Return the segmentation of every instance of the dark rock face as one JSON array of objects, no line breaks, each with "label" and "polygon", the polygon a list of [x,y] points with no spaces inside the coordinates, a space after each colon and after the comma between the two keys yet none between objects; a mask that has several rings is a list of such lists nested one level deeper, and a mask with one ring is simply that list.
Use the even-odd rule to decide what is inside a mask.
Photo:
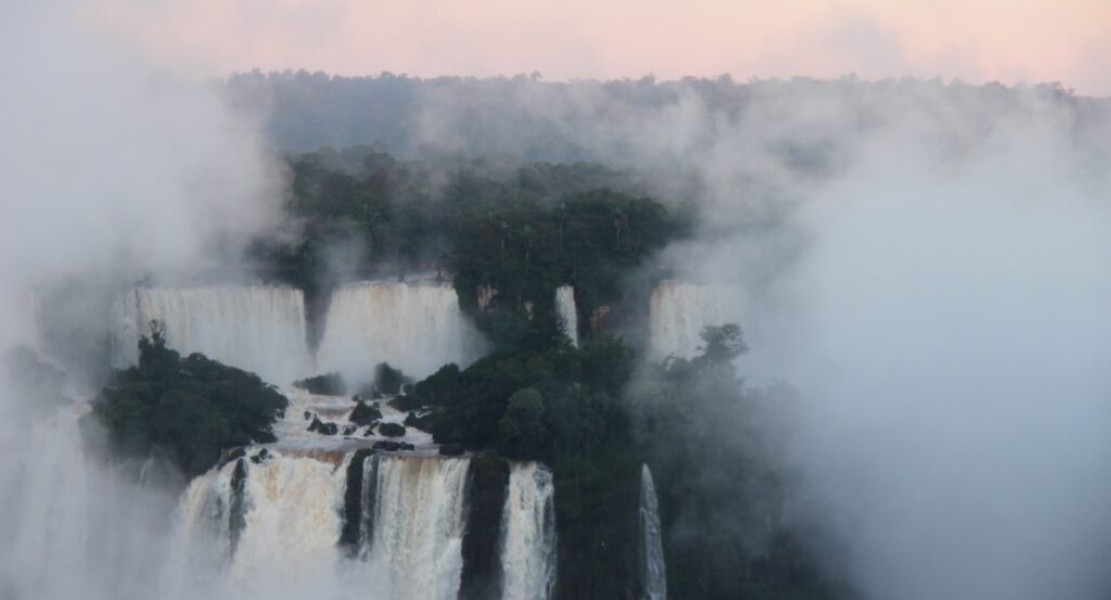
[{"label": "dark rock face", "polygon": [[303,416],[304,416],[304,420],[310,420],[312,417],[312,413],[309,411],[304,411]]},{"label": "dark rock face", "polygon": [[415,450],[415,446],[409,443],[404,442],[386,441],[378,441],[373,445],[373,449],[393,452],[394,451],[410,451]]},{"label": "dark rock face", "polygon": [[269,458],[269,451],[265,448],[262,449],[255,455],[251,457],[252,463],[257,464],[261,463]]},{"label": "dark rock face", "polygon": [[358,430],[358,426],[353,424],[351,425],[344,426],[343,433],[344,436],[348,436],[352,435]]},{"label": "dark rock face", "polygon": [[312,431],[324,435],[332,436],[337,434],[339,430],[338,426],[334,423],[326,423],[319,420],[319,418],[314,417],[307,431]]},{"label": "dark rock face", "polygon": [[234,556],[243,530],[246,526],[246,510],[244,494],[247,476],[247,464],[243,457],[236,460],[236,466],[232,476],[231,487],[232,495],[229,510],[229,520],[230,554]]},{"label": "dark rock face", "polygon": [[237,447],[225,452],[218,463],[218,469],[223,469],[224,466],[231,462],[236,461],[242,458],[246,455],[246,450],[241,447]]},{"label": "dark rock face", "polygon": [[390,437],[401,437],[405,435],[406,431],[405,426],[397,423],[383,423],[379,426],[378,431],[379,435]]},{"label": "dark rock face", "polygon": [[352,411],[349,418],[350,422],[360,426],[369,425],[376,421],[380,420],[382,417],[381,411],[376,408],[360,401]]},{"label": "dark rock face", "polygon": [[[363,514],[373,515],[373,507],[364,506],[363,491],[365,461],[374,459],[372,450],[366,449],[359,449],[353,456],[348,466],[344,498],[343,521],[339,543],[340,548],[351,558],[358,556],[362,546],[369,537],[369,532],[362,530],[364,522]],[[369,489],[369,495],[372,502],[375,495],[374,489]],[[376,472],[371,472],[372,481],[367,483],[376,482]]]},{"label": "dark rock face", "polygon": [[478,600],[501,597],[501,585],[502,571],[498,551],[503,509],[508,491],[509,463],[495,454],[485,452],[475,456],[471,461],[466,488],[467,510],[467,527],[462,544],[463,566],[458,600]]},{"label": "dark rock face", "polygon": [[340,374],[333,372],[296,381],[293,386],[317,395],[343,396],[347,394],[347,385]]},{"label": "dark rock face", "polygon": [[439,447],[439,454],[443,456],[460,456],[465,453],[465,449],[463,446],[456,444],[444,444]]}]

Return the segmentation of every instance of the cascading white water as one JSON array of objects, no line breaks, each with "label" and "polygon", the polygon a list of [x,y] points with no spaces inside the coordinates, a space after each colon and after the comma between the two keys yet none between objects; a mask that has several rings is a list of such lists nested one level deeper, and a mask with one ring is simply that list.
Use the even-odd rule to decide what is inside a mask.
[{"label": "cascading white water", "polygon": [[[245,471],[240,499],[235,498],[235,460],[192,481],[179,504],[171,565],[163,591],[167,597],[178,597],[190,586],[211,584],[204,592],[216,598],[268,597],[285,598],[327,590],[336,598],[382,597],[433,600],[453,600],[458,593],[462,564],[461,544],[464,531],[464,490],[469,459],[406,455],[376,455],[366,459],[364,480],[362,532],[368,529],[368,512],[374,516],[371,540],[360,539],[365,546],[357,561],[346,561],[339,547],[347,472],[353,453],[289,454],[269,446],[269,456],[257,463],[251,460],[261,449],[252,447],[241,461]],[[237,531],[235,506],[242,505]],[[196,573],[213,573],[198,583]]]},{"label": "cascading white water", "polygon": [[639,513],[640,539],[640,565],[643,600],[665,600],[667,591],[665,563],[662,544],[662,531],[658,513],[658,502],[650,469],[647,465],[643,465],[642,470]]},{"label": "cascading white water", "polygon": [[573,287],[565,285],[556,289],[555,303],[557,315],[560,319],[564,334],[571,342],[572,346],[578,346],[578,323],[576,306]]},{"label": "cascading white water", "polygon": [[472,357],[470,327],[459,308],[456,292],[451,285],[431,282],[367,282],[340,286],[333,293],[324,334],[317,356],[319,371],[338,371],[355,379],[368,377],[377,363],[387,362],[411,376],[424,377],[448,362],[466,364]]},{"label": "cascading white water", "polygon": [[367,559],[382,597],[421,600],[453,600],[458,594],[463,564],[462,555],[462,540],[464,532],[464,490],[470,458],[454,458],[381,456],[377,466],[377,488],[373,507],[363,507],[374,511],[373,532]]},{"label": "cascading white water", "polygon": [[185,355],[200,352],[213,359],[254,372],[271,382],[287,383],[312,371],[312,361],[307,349],[304,301],[302,291],[293,288],[268,286],[224,286],[184,288],[137,288],[121,296],[112,309],[113,331],[112,365],[119,369],[137,363],[137,343],[140,335],[149,335],[149,322],[156,319],[165,323],[168,345]]},{"label": "cascading white water", "polygon": [[739,286],[716,284],[699,284],[671,281],[667,281],[659,284],[653,292],[650,307],[650,355],[657,360],[670,355],[682,358],[689,358],[697,355],[702,344],[699,334],[705,326],[732,322],[744,325],[743,291]]},{"label": "cascading white water", "polygon": [[56,577],[55,573],[84,572],[89,538],[88,478],[78,425],[79,411],[68,408],[32,425],[29,438],[22,445],[22,456],[5,456],[6,460],[18,460],[21,464],[21,475],[8,482],[15,493],[0,509],[3,514],[5,543],[0,543],[0,551],[7,550],[0,564],[0,582],[28,597],[47,598],[79,597],[81,583],[70,577]]},{"label": "cascading white water", "polygon": [[551,472],[536,462],[512,464],[510,474],[507,495],[502,519],[501,556],[503,575],[502,587],[504,600],[545,600],[551,595],[556,573],[556,544],[554,484]]},{"label": "cascading white water", "polygon": [[172,505],[166,495],[129,484],[130,475],[122,472],[136,465],[124,463],[107,467],[86,454],[80,419],[89,410],[86,403],[61,408],[49,417],[19,422],[27,431],[0,431],[0,440],[18,442],[0,457],[0,583],[0,599],[68,600],[75,597],[88,600],[133,599],[148,597],[152,574],[162,567],[162,546],[151,542],[165,520],[165,509]]},{"label": "cascading white water", "polygon": [[268,449],[268,457],[257,464],[246,458],[242,462],[246,470],[241,499],[240,531],[235,531],[235,494],[233,482],[237,462],[233,461],[194,480],[183,496],[179,509],[176,552],[194,563],[180,566],[174,570],[186,573],[225,564],[229,589],[255,596],[285,594],[294,589],[310,590],[319,578],[336,573],[340,556],[336,545],[342,523],[340,513],[346,476],[345,462],[338,459],[334,462],[310,456],[291,455]]}]

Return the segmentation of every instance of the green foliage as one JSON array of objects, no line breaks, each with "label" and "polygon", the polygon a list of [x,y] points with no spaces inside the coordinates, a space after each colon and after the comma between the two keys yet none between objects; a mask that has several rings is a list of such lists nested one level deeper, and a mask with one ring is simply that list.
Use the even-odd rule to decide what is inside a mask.
[{"label": "green foliage", "polygon": [[383,362],[376,365],[374,373],[374,387],[379,393],[386,394],[395,395],[400,393],[403,385],[411,384],[412,380],[404,375],[402,371],[393,368],[387,363]]},{"label": "green foliage", "polygon": [[670,359],[655,367],[648,378],[629,392],[639,409],[637,426],[639,445],[654,473],[661,509],[670,598],[756,598],[780,600],[800,598],[815,600],[853,597],[849,592],[826,579],[812,559],[801,532],[783,517],[789,491],[783,481],[789,473],[784,457],[785,417],[796,399],[792,391],[783,385],[750,390],[737,374],[732,362],[746,350],[740,326],[730,324],[704,328],[702,354],[690,360]]},{"label": "green foliage", "polygon": [[552,467],[557,489],[556,505],[561,598],[605,599],[625,596],[635,572],[635,503],[640,461],[634,447],[629,406],[622,400],[622,393],[635,367],[635,354],[620,339],[600,337],[586,341],[580,349],[557,344],[543,350],[504,352],[483,358],[464,370],[450,364],[414,386],[413,393],[401,399],[409,411],[420,407],[431,411],[427,421],[438,443],[460,443],[474,450],[497,449],[502,455],[517,460],[541,460]]},{"label": "green foliage", "polygon": [[[667,244],[691,231],[691,219],[688,210],[669,211],[659,200],[643,196],[629,176],[597,165],[503,164],[481,159],[463,160],[446,158],[402,162],[372,148],[362,147],[338,152],[329,148],[289,158],[293,192],[286,208],[292,218],[302,224],[302,236],[290,243],[291,235],[277,235],[255,242],[251,249],[255,259],[271,268],[276,278],[306,291],[313,340],[317,339],[331,287],[337,279],[386,275],[433,268],[451,276],[462,306],[493,342],[496,350],[535,350],[559,343],[560,332],[554,312],[554,292],[561,284],[574,283],[579,311],[584,318],[601,306],[623,306],[616,314],[634,314],[637,301],[626,286],[632,269],[643,264]],[[330,265],[328,247],[338,243],[363,250],[347,264]],[[491,305],[481,312],[477,304],[478,290],[487,286],[498,291]]]},{"label": "green foliage", "polygon": [[[435,268],[451,277],[462,307],[492,343],[493,352],[464,369],[448,364],[394,401],[396,408],[413,412],[405,422],[430,430],[437,442],[521,460],[540,460],[551,466],[556,483],[561,598],[626,598],[635,593],[636,503],[640,464],[648,462],[657,476],[672,598],[828,599],[846,596],[819,576],[798,534],[781,518],[786,495],[776,419],[792,397],[786,388],[746,389],[733,363],[748,350],[740,327],[731,323],[703,330],[701,355],[690,360],[671,359],[660,365],[644,365],[624,340],[605,333],[617,330],[635,342],[658,271],[644,268],[661,249],[690,233],[692,220],[689,206],[646,196],[629,175],[588,164],[557,165],[443,157],[398,161],[374,147],[337,151],[329,148],[290,158],[294,191],[287,210],[304,225],[305,236],[292,247],[261,243],[256,254],[290,282],[306,289],[310,303],[326,300],[330,280]],[[573,283],[580,322],[587,323],[596,311],[610,310],[603,332],[592,326],[579,349],[568,346],[555,313],[555,289]],[[339,240],[366,249],[361,260],[323,278],[326,248]],[[397,394],[404,376],[382,364],[376,377],[377,391]],[[638,369],[649,374],[630,390],[630,380]]]},{"label": "green foliage", "polygon": [[704,345],[698,349],[703,353],[695,359],[695,363],[699,365],[715,366],[731,364],[734,359],[747,352],[748,348],[743,339],[743,334],[740,326],[734,323],[729,323],[719,326],[707,326],[699,333]]},{"label": "green foliage", "polygon": [[163,333],[156,327],[151,339],[141,338],[139,366],[115,373],[109,385],[102,390],[94,405],[93,413],[107,428],[112,449],[122,455],[144,457],[153,454],[166,454],[187,476],[199,475],[215,465],[223,451],[239,446],[275,441],[270,427],[288,405],[288,401],[271,386],[264,383],[254,374],[220,364],[197,353],[182,359],[176,351],[166,347]]},{"label": "green foliage", "polygon": [[498,450],[509,459],[526,459],[541,454],[549,440],[549,434],[543,422],[545,411],[543,395],[533,388],[526,388],[516,392],[510,396],[504,413],[498,424],[499,431]]}]

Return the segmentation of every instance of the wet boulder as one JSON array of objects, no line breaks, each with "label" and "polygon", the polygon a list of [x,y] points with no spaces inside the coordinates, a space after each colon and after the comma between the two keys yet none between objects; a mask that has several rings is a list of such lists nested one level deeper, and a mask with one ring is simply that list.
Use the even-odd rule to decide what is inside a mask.
[{"label": "wet boulder", "polygon": [[382,412],[375,407],[359,401],[356,406],[352,411],[349,417],[350,422],[360,426],[365,426],[382,419]]},{"label": "wet boulder", "polygon": [[258,453],[251,457],[251,461],[255,464],[259,464],[268,459],[270,456],[268,449],[262,448]]},{"label": "wet boulder", "polygon": [[439,454],[443,456],[460,456],[465,453],[465,449],[462,445],[456,444],[444,444],[439,447]]},{"label": "wet boulder", "polygon": [[378,429],[378,434],[383,436],[392,437],[403,437],[406,433],[406,428],[403,424],[389,422],[387,423],[382,423]]},{"label": "wet boulder", "polygon": [[324,435],[332,436],[338,434],[338,426],[334,423],[326,423],[319,420],[319,418],[314,417],[307,431],[312,431]]}]

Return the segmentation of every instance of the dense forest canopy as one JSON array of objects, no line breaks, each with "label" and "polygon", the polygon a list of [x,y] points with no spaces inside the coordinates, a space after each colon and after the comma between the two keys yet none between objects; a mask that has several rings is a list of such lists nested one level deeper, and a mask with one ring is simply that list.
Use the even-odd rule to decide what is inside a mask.
[{"label": "dense forest canopy", "polygon": [[119,455],[141,459],[154,456],[167,458],[189,477],[200,475],[215,465],[223,452],[250,444],[275,441],[271,427],[288,405],[288,401],[272,386],[262,382],[257,375],[224,365],[198,354],[185,357],[167,346],[163,331],[154,323],[151,336],[141,338],[139,365],[115,373],[94,404],[94,414],[108,430],[110,447]]},{"label": "dense forest canopy", "polygon": [[[369,276],[388,277],[424,271],[451,278],[464,308],[498,347],[518,343],[530,334],[524,308],[528,304],[537,324],[554,325],[554,292],[561,285],[573,285],[582,323],[601,307],[624,306],[629,310],[615,311],[610,327],[621,326],[621,315],[639,315],[633,291],[655,254],[674,240],[690,234],[693,224],[692,206],[681,199],[647,197],[634,175],[595,164],[516,163],[483,159],[433,159],[404,161],[366,146],[338,151],[328,149],[289,157],[293,188],[286,208],[300,235],[290,238],[278,236],[259,239],[253,247],[253,257],[283,281],[303,289],[318,312],[335,282]],[[497,290],[489,306],[478,307],[480,289]]]}]

